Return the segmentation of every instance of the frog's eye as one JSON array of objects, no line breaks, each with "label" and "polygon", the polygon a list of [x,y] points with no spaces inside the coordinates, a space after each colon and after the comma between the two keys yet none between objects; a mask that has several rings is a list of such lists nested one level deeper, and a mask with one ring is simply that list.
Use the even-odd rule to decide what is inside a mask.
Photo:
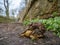
[{"label": "frog's eye", "polygon": [[49,2],[53,2],[53,0],[46,0]]}]

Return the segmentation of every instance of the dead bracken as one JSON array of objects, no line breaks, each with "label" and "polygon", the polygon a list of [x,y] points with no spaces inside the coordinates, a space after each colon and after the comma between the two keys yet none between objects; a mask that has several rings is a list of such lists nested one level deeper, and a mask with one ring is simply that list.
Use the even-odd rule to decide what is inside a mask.
[{"label": "dead bracken", "polygon": [[21,34],[22,37],[27,37],[33,39],[38,39],[44,37],[44,34],[46,30],[44,25],[42,23],[37,22],[29,24],[27,29],[25,29],[27,30],[22,33]]}]

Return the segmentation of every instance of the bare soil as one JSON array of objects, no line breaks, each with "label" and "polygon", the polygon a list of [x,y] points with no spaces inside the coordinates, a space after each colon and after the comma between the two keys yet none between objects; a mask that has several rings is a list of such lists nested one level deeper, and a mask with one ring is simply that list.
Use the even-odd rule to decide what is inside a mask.
[{"label": "bare soil", "polygon": [[28,38],[24,38],[19,36],[19,34],[23,32],[25,28],[26,27],[19,23],[0,23],[0,45],[60,45],[60,38],[54,35],[53,34],[52,32],[48,31],[45,32],[45,37],[38,40],[34,40],[34,41]]}]

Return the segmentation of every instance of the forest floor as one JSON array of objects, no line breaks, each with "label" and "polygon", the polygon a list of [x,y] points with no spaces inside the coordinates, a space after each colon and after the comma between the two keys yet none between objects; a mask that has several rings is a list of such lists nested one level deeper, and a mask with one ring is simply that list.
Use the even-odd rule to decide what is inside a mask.
[{"label": "forest floor", "polygon": [[25,38],[19,37],[19,34],[23,32],[25,28],[22,24],[18,23],[0,23],[0,45],[60,45],[60,38],[56,37],[58,36],[53,35],[53,33],[49,31],[46,31],[45,36],[45,38],[40,38],[42,39],[36,40],[34,41],[28,38]]}]

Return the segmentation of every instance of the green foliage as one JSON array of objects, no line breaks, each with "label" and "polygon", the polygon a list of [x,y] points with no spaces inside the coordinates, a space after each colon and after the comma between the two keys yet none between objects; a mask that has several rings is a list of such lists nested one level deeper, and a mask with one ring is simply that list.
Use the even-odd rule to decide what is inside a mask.
[{"label": "green foliage", "polygon": [[60,17],[55,17],[55,18],[43,19],[36,19],[29,21],[31,20],[28,20],[24,21],[24,24],[27,25],[32,22],[40,22],[44,24],[47,30],[51,30],[52,31],[57,35],[60,37]]},{"label": "green foliage", "polygon": [[58,12],[53,12],[52,14],[53,16],[57,16],[58,14]]},{"label": "green foliage", "polygon": [[26,25],[30,24],[32,22],[38,22],[40,20],[38,19],[34,19],[32,20],[25,20],[23,24]]}]

